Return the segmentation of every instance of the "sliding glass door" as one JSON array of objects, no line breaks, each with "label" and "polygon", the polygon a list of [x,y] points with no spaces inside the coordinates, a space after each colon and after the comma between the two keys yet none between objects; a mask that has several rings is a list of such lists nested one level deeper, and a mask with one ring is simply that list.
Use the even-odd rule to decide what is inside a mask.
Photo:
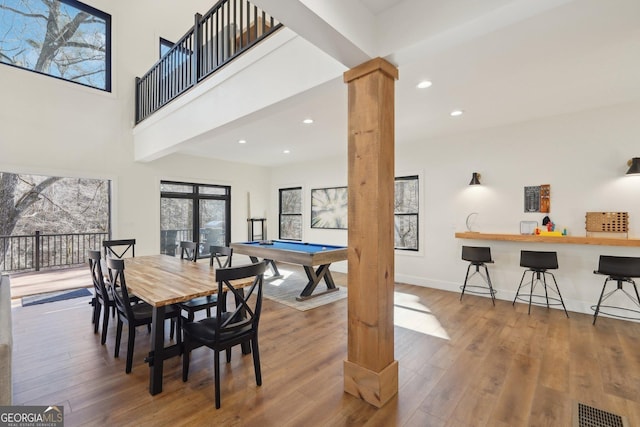
[{"label": "sliding glass door", "polygon": [[179,245],[181,241],[193,241],[199,243],[199,257],[207,257],[210,253],[209,249],[210,245],[227,246],[230,241],[230,186],[222,186],[162,181],[161,186],[160,230],[161,236],[160,253],[175,256],[180,256]]}]

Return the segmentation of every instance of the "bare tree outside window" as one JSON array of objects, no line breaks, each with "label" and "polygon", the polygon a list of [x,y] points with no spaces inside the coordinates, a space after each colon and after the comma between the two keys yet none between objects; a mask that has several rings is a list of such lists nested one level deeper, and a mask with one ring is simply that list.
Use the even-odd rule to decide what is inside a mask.
[{"label": "bare tree outside window", "polygon": [[280,239],[296,240],[302,240],[302,188],[290,188],[286,189],[280,189],[280,213],[279,236]]},{"label": "bare tree outside window", "polygon": [[106,91],[111,91],[110,50],[110,15],[75,0],[0,0],[0,62]]},{"label": "bare tree outside window", "polygon": [[398,177],[395,181],[394,223],[394,245],[396,249],[418,250],[418,223],[419,201],[419,184],[417,175],[407,177]]},{"label": "bare tree outside window", "polygon": [[[33,265],[33,237],[38,232],[48,236],[46,241],[41,242],[39,260],[45,267],[84,262],[84,255],[78,246],[81,239],[84,244],[94,243],[99,249],[99,242],[95,243],[89,234],[99,234],[105,237],[109,230],[109,181],[94,179],[57,177],[10,173],[2,172],[0,176],[0,269],[15,270],[15,263],[20,264],[19,269]],[[84,237],[70,237],[75,234],[85,234]]]}]

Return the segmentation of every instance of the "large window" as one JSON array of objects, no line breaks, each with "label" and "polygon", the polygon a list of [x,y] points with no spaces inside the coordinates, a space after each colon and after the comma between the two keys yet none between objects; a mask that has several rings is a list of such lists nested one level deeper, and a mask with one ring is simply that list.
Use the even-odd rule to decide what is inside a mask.
[{"label": "large window", "polygon": [[111,16],[87,5],[74,0],[1,0],[0,5],[0,62],[6,64],[110,92],[111,88]]},{"label": "large window", "polygon": [[199,256],[204,257],[209,256],[211,245],[226,246],[230,243],[230,186],[223,186],[161,181],[161,208],[160,212],[161,228],[161,253],[176,256],[180,256],[179,249],[179,241],[194,241],[199,243]]},{"label": "large window", "polygon": [[288,188],[279,190],[279,239],[302,240],[302,188]]},{"label": "large window", "polygon": [[394,243],[395,249],[410,250],[418,250],[418,222],[419,204],[419,185],[418,176],[408,176],[404,177],[396,177],[395,183],[394,222]]}]

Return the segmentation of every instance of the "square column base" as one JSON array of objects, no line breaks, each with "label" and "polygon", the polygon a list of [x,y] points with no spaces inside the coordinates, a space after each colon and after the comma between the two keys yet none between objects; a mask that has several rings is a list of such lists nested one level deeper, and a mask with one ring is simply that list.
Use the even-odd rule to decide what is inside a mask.
[{"label": "square column base", "polygon": [[375,372],[347,360],[344,360],[344,391],[359,398],[376,407],[380,408],[386,404],[391,398],[397,394],[398,388],[398,362],[395,360],[380,372]]}]

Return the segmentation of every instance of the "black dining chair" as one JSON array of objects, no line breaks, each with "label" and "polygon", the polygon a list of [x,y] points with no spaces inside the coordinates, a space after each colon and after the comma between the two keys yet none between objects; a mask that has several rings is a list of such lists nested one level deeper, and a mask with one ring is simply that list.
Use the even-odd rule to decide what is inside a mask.
[{"label": "black dining chair", "polygon": [[88,250],[88,261],[94,287],[93,312],[94,333],[98,333],[101,311],[102,313],[102,321],[101,344],[105,345],[109,321],[110,310],[115,317],[115,302],[111,293],[108,289],[105,283],[101,262],[102,256],[100,250]]},{"label": "black dining chair", "polygon": [[[135,339],[135,331],[137,326],[145,325],[150,326],[152,322],[152,305],[142,301],[134,302],[130,297],[127,286],[125,276],[125,267],[124,260],[120,259],[108,258],[107,263],[109,279],[111,287],[112,296],[114,300],[118,317],[114,357],[119,357],[119,352],[121,340],[123,324],[127,323],[128,329],[128,337],[127,356],[125,372],[130,373],[132,369],[132,365]],[[180,311],[172,306],[168,306],[165,312],[165,319],[177,319],[178,323],[178,327],[180,327],[179,316]],[[181,332],[178,328],[177,343],[181,343]],[[169,338],[173,338],[173,328]]]},{"label": "black dining chair", "polygon": [[198,243],[190,241],[180,241],[180,258],[195,262],[197,261],[198,253]]},{"label": "black dining chair", "polygon": [[[595,325],[599,313],[628,320],[640,320],[640,311],[636,309],[617,305],[603,305],[604,302],[615,293],[619,291],[626,295],[636,308],[640,308],[640,295],[636,284],[633,279],[640,277],[640,258],[636,257],[612,256],[600,255],[598,269],[593,273],[608,276],[605,280],[602,289],[597,305],[591,307],[594,311],[593,325]],[[607,285],[610,280],[616,282],[616,288],[606,293],[605,292]],[[629,284],[633,287],[634,295],[628,292],[622,287],[625,283]],[[607,312],[601,310],[605,308]]]},{"label": "black dining chair", "polygon": [[[250,343],[253,358],[256,383],[259,387],[262,383],[258,342],[258,328],[262,305],[263,285],[263,275],[267,264],[263,261],[258,263],[244,266],[223,268],[216,270],[216,279],[218,283],[218,293],[226,290],[235,297],[236,306],[233,311],[223,311],[221,305],[217,306],[216,315],[194,322],[184,322],[182,326],[183,330],[183,381],[188,381],[190,354],[193,349],[202,346],[206,346],[214,351],[215,407],[220,408],[220,361],[219,353],[224,349],[227,354],[227,362],[230,361],[231,350],[233,346]],[[253,278],[251,286],[243,288],[235,288],[232,281],[240,279],[249,279]]]},{"label": "black dining chair", "polygon": [[110,256],[120,259],[124,257],[128,251],[131,251],[131,256],[135,258],[135,249],[136,239],[122,239],[118,240],[103,240],[104,255],[105,259]]},{"label": "black dining chair", "polygon": [[[195,317],[195,313],[199,311],[206,310],[207,317],[211,317],[211,308],[215,307],[220,300],[224,312],[226,309],[226,292],[223,292],[221,295],[215,294],[196,298],[179,304],[180,308],[187,313],[187,321],[193,321]],[[218,268],[226,268],[231,266],[233,250],[232,248],[223,246],[210,246],[210,266]]]}]

